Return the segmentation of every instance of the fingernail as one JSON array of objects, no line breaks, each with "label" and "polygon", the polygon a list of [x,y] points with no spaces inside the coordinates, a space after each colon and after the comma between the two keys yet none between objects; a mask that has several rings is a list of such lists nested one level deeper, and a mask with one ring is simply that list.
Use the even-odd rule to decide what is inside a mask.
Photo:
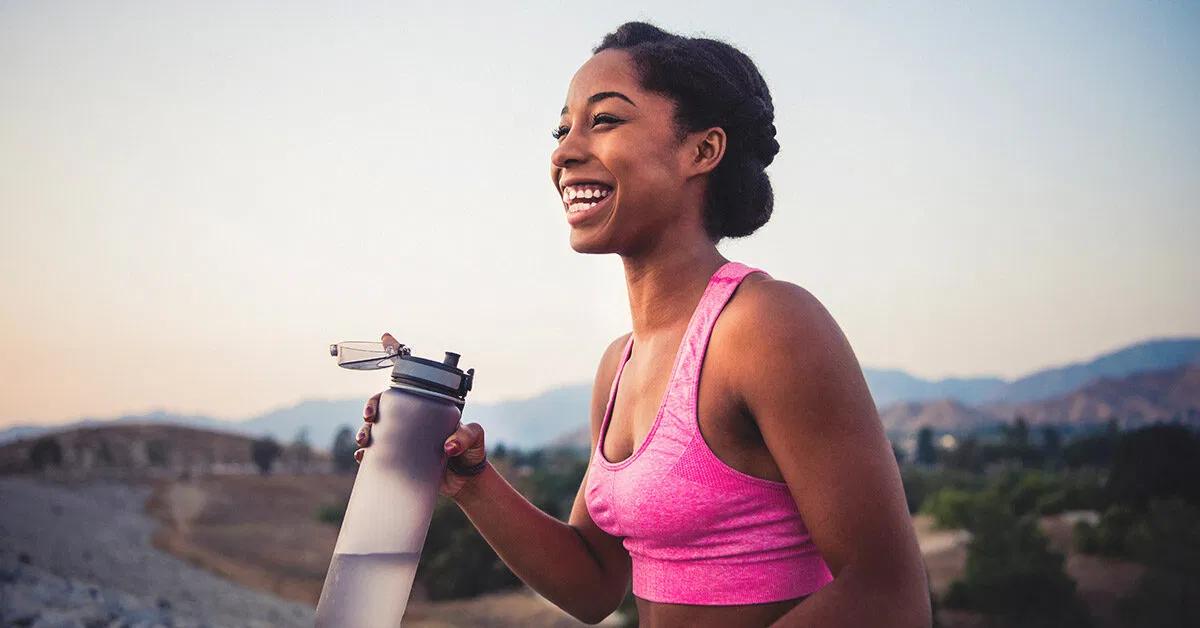
[{"label": "fingernail", "polygon": [[452,455],[457,453],[459,446],[457,441],[451,441],[446,443],[444,447],[446,452]]},{"label": "fingernail", "polygon": [[361,463],[363,455],[363,450],[355,451],[354,458],[357,462]]},{"label": "fingernail", "polygon": [[374,407],[370,405],[368,405],[365,409],[365,415],[368,416],[374,414]]}]

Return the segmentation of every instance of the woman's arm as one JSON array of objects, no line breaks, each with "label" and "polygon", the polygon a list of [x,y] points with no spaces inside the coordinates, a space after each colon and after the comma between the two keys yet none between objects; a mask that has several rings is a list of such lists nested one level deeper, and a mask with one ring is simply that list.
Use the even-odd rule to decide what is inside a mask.
[{"label": "woman's arm", "polygon": [[[625,594],[630,576],[630,559],[619,538],[612,537],[597,527],[588,513],[584,499],[587,475],[582,480],[568,523],[564,523],[544,513],[521,495],[489,464],[485,470],[465,485],[453,498],[504,562],[519,578],[544,597],[581,621],[596,624],[617,609]],[[625,341],[622,336],[606,350],[594,383],[591,417],[591,441],[594,448],[615,368]]]},{"label": "woman's arm", "polygon": [[878,626],[929,627],[931,614],[925,569],[908,510],[896,460],[851,347],[835,321],[815,297],[795,284],[771,280],[750,285],[731,327],[740,354],[735,383],[743,404],[757,423],[764,440],[789,487],[811,536],[836,579],[781,617],[773,626],[838,627]]}]

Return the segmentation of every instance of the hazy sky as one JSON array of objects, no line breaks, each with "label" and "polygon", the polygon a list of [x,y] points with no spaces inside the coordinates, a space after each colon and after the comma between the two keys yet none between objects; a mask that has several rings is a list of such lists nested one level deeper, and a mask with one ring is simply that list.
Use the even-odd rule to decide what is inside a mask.
[{"label": "hazy sky", "polygon": [[1192,2],[942,2],[750,6],[740,2],[480,4],[443,3],[437,12],[386,3],[80,3],[0,1],[0,349],[0,426],[165,409],[240,418],[308,398],[366,397],[386,385],[386,373],[343,372],[326,353],[331,341],[375,338],[386,329],[424,356],[453,350],[478,371],[475,400],[516,398],[591,379],[605,344],[630,326],[620,259],[576,254],[549,173],[550,134],[571,76],[604,34],[628,19],[648,19],[670,30],[724,38],[754,57],[773,92],[782,151],[768,171],[776,188],[776,216],[753,237],[721,245],[724,254],[811,290],[837,318],[864,366],[902,368],[921,377],[1019,374],[1096,355],[1150,337],[1200,334],[1200,4]]}]

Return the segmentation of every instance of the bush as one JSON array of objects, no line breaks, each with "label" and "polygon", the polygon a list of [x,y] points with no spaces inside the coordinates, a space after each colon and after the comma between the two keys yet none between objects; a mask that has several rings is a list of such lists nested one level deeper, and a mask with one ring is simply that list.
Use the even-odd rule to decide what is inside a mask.
[{"label": "bush", "polygon": [[1151,627],[1194,626],[1200,625],[1200,509],[1179,498],[1151,500],[1147,514],[1130,527],[1126,547],[1131,556],[1149,567],[1132,593],[1118,601],[1118,614],[1126,625]]},{"label": "bush", "polygon": [[521,582],[507,567],[473,526],[456,504],[445,498],[440,498],[435,508],[417,572],[416,577],[426,588],[432,600],[471,597],[491,591],[518,586]]},{"label": "bush", "polygon": [[334,525],[340,528],[345,516],[348,504],[336,505],[338,504],[327,504],[318,508],[316,515],[317,520],[323,523]]},{"label": "bush", "polygon": [[283,451],[281,447],[272,437],[263,437],[253,441],[251,447],[251,456],[254,462],[259,469],[260,473],[264,475],[269,474],[274,463]]},{"label": "bush", "polygon": [[933,517],[936,527],[946,529],[965,528],[969,529],[973,527],[971,518],[976,506],[976,493],[950,488],[944,488],[928,498],[919,511]]},{"label": "bush", "polygon": [[358,447],[354,441],[355,431],[348,425],[343,425],[337,432],[330,448],[333,464],[336,471],[341,472],[356,472],[358,465],[353,456]]},{"label": "bush", "polygon": [[1181,425],[1158,424],[1123,434],[1116,450],[1106,488],[1110,502],[1126,504],[1141,512],[1145,512],[1151,499],[1158,498],[1181,497],[1193,504],[1200,505],[1200,484],[1196,480],[1200,475],[1200,441],[1192,431]]},{"label": "bush", "polygon": [[1077,522],[1074,528],[1075,535],[1073,543],[1076,550],[1082,553],[1093,554],[1125,559],[1131,558],[1127,544],[1129,532],[1138,520],[1138,515],[1130,506],[1114,505],[1104,511],[1098,523],[1094,526],[1083,521]]},{"label": "bush", "polygon": [[48,466],[61,466],[63,458],[62,447],[54,437],[44,437],[37,440],[31,448],[29,454],[30,462],[35,470],[41,470]]},{"label": "bush", "polygon": [[985,479],[977,474],[955,470],[929,470],[913,466],[902,469],[902,480],[910,513],[916,513],[920,511],[926,500],[941,490],[947,488],[959,489],[966,491],[976,491],[982,489],[985,485]]},{"label": "bush", "polygon": [[968,556],[964,578],[952,584],[944,602],[947,607],[968,609],[988,614],[1006,626],[1082,628],[1093,624],[1084,604],[1076,593],[1076,585],[1063,570],[1064,557],[1048,549],[1047,538],[1038,530],[1034,517],[1016,517],[1006,502],[995,492],[980,498],[974,516],[975,528],[968,549]]}]

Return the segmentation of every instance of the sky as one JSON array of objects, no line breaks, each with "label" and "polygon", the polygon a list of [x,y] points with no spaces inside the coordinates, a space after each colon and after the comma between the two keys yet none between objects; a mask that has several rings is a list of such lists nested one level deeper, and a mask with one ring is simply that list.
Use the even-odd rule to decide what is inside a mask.
[{"label": "sky", "polygon": [[462,365],[476,368],[475,400],[513,399],[592,379],[605,345],[631,327],[620,258],[575,253],[548,167],[554,127],[571,77],[603,36],[626,20],[647,20],[672,31],[727,40],[754,58],[772,91],[781,152],[768,170],[776,191],[775,216],[752,237],[721,243],[721,253],[812,291],[838,321],[863,367],[898,368],[921,377],[996,375],[1007,378],[1095,356],[1149,338],[1200,335],[1200,6],[1189,2],[817,3],[652,2],[439,4],[278,2],[0,2],[0,289],[0,427],[161,410],[239,419],[308,399],[367,397],[387,385],[386,374],[339,370],[326,350],[332,341],[376,339],[388,330],[420,355],[463,354]]}]

